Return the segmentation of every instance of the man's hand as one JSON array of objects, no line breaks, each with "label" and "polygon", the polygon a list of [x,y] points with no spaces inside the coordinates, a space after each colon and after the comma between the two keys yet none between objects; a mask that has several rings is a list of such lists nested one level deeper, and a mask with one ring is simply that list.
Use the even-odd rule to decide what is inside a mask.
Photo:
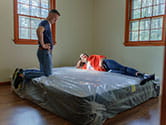
[{"label": "man's hand", "polygon": [[45,43],[47,44],[42,44],[42,48],[45,49],[51,50],[49,49],[51,48],[49,43]]}]

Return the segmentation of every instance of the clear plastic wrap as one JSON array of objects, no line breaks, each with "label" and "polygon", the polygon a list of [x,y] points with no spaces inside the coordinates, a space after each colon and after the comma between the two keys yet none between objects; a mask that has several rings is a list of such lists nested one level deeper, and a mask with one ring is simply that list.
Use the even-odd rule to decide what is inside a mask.
[{"label": "clear plastic wrap", "polygon": [[53,75],[47,77],[43,76],[38,78],[36,78],[31,81],[24,81],[22,84],[23,87],[18,91],[16,92],[20,97],[28,99],[36,103],[42,107],[70,121],[75,125],[102,125],[107,118],[111,118],[120,112],[124,111],[133,107],[143,102],[144,102],[150,98],[155,97],[159,94],[158,87],[158,82],[152,80],[148,82],[144,85],[139,85],[141,79],[134,77],[128,76],[116,73],[92,71],[77,69],[74,67],[63,67],[59,68],[53,68]]}]

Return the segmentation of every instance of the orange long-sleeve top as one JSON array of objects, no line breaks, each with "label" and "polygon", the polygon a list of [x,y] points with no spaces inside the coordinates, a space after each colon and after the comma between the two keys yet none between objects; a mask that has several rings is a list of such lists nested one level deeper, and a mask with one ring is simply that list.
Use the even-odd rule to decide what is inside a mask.
[{"label": "orange long-sleeve top", "polygon": [[[93,55],[89,56],[87,60],[90,65],[93,69],[93,70],[100,71],[106,71],[102,66],[101,68],[101,64],[100,64],[102,60],[106,58],[105,56],[99,55]],[[87,63],[83,65],[84,66],[80,68],[82,69],[88,69]]]}]

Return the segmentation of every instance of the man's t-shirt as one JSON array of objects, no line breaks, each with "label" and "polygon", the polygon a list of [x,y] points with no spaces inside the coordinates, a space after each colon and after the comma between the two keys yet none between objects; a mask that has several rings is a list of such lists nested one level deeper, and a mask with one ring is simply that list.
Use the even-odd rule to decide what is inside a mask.
[{"label": "man's t-shirt", "polygon": [[100,55],[92,55],[88,57],[88,60],[87,64],[83,64],[85,65],[80,69],[94,70],[99,71],[107,71],[105,69],[100,66],[101,61],[107,57]]},{"label": "man's t-shirt", "polygon": [[[44,20],[40,22],[39,26],[40,26],[44,27],[45,31],[44,29],[43,36],[44,38],[43,39],[45,44],[48,43],[49,43],[52,50],[53,47],[53,43],[51,30],[49,22],[46,20]],[[39,43],[39,47],[41,47],[40,41]]]}]

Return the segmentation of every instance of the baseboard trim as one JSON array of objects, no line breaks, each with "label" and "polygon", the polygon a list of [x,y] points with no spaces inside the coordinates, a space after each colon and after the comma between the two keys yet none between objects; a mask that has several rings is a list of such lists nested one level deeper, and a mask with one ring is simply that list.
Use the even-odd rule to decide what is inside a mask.
[{"label": "baseboard trim", "polygon": [[0,85],[10,85],[12,83],[9,81],[5,81],[7,82],[0,82]]}]

